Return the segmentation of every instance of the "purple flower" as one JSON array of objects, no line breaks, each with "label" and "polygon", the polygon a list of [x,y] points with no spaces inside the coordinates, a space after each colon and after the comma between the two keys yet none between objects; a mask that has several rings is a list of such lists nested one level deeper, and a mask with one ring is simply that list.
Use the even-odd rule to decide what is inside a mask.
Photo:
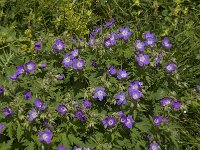
[{"label": "purple flower", "polygon": [[47,106],[46,106],[45,102],[41,101],[40,99],[36,99],[34,103],[35,107],[39,109],[40,110],[45,110]]},{"label": "purple flower", "polygon": [[155,38],[148,37],[145,42],[146,47],[147,46],[149,46],[153,47],[157,41]]},{"label": "purple flower", "polygon": [[95,60],[92,60],[91,66],[92,64],[93,67],[97,67],[97,62],[96,64]]},{"label": "purple flower", "polygon": [[101,102],[106,95],[105,90],[105,88],[101,87],[100,87],[96,87],[95,90],[94,98],[98,98]]},{"label": "purple flower", "polygon": [[150,146],[149,150],[160,150],[160,149],[157,143],[155,142],[153,143],[151,143]]},{"label": "purple flower", "polygon": [[4,87],[2,86],[0,86],[0,93],[1,95],[4,91]]},{"label": "purple flower", "polygon": [[111,75],[115,75],[117,72],[115,68],[113,67],[115,66],[110,66],[108,70],[108,73]]},{"label": "purple flower", "polygon": [[78,55],[78,49],[74,49],[74,50],[70,52],[70,58],[73,59],[77,57]]},{"label": "purple flower", "polygon": [[159,65],[163,59],[163,53],[162,55],[159,51],[158,53],[154,55],[154,65],[156,68],[158,64]]},{"label": "purple flower", "polygon": [[43,141],[47,143],[48,144],[52,143],[51,142],[52,136],[53,138],[53,133],[48,129],[47,128],[44,132],[40,131],[42,132],[39,132],[39,136],[40,136],[39,140],[42,142]]},{"label": "purple flower", "polygon": [[154,115],[153,120],[154,125],[159,126],[160,126],[161,123],[163,118],[162,116],[155,116]]},{"label": "purple flower", "polygon": [[5,116],[9,116],[13,114],[14,113],[10,106],[5,107],[3,108],[3,112]]},{"label": "purple flower", "polygon": [[176,69],[175,63],[173,62],[171,62],[167,64],[166,67],[165,67],[167,72],[170,73],[174,72]]},{"label": "purple flower", "polygon": [[163,121],[166,125],[167,124],[169,123],[169,119],[167,118],[163,118],[162,122]]},{"label": "purple flower", "polygon": [[47,66],[47,64],[43,63],[44,64],[40,64],[39,67],[41,69],[45,69]]},{"label": "purple flower", "polygon": [[166,49],[170,49],[172,45],[172,44],[169,43],[169,41],[168,37],[165,37],[162,42],[162,44]]},{"label": "purple flower", "polygon": [[106,48],[110,48],[112,44],[111,40],[109,39],[105,39],[104,42],[104,44]]},{"label": "purple flower", "polygon": [[64,76],[60,74],[58,74],[57,76],[56,74],[57,80],[63,80],[64,78]]},{"label": "purple flower", "polygon": [[144,51],[145,43],[140,41],[141,40],[137,40],[135,43],[135,46],[136,50],[143,52]]},{"label": "purple flower", "polygon": [[115,33],[111,33],[109,36],[109,38],[104,40],[104,46],[105,44],[106,48],[111,48],[109,47],[115,44],[118,37],[119,36]]},{"label": "purple flower", "polygon": [[131,98],[137,101],[138,100],[143,96],[142,92],[138,90],[132,90],[129,94]]},{"label": "purple flower", "polygon": [[116,125],[117,121],[115,117],[107,117],[107,125],[108,127],[112,127]]},{"label": "purple flower", "polygon": [[138,82],[140,81],[136,80],[132,83],[131,81],[129,84],[129,88],[128,89],[129,93],[130,93],[135,90],[139,90],[139,87],[140,89],[143,85],[143,82]]},{"label": "purple flower", "polygon": [[62,104],[61,104],[59,105],[58,106],[57,110],[60,114],[65,115],[67,111],[67,110],[66,106]]},{"label": "purple flower", "polygon": [[15,71],[19,73],[19,75],[20,75],[24,73],[25,71],[24,67],[25,66],[21,65],[16,67],[17,71]]},{"label": "purple flower", "polygon": [[124,28],[120,27],[119,29],[119,33],[120,32],[118,36],[119,38],[123,38],[126,42],[128,39],[132,34],[132,32],[129,32],[129,27],[128,26]]},{"label": "purple flower", "polygon": [[28,73],[35,72],[36,65],[37,64],[31,61],[29,61],[29,62],[25,64],[26,70]]},{"label": "purple flower", "polygon": [[5,127],[5,125],[4,124],[0,124],[0,133],[1,135],[3,131]]},{"label": "purple flower", "polygon": [[20,76],[19,72],[16,72],[12,75],[7,77],[11,80],[14,81],[18,80],[19,74]]},{"label": "purple flower", "polygon": [[147,136],[147,137],[150,142],[151,140],[151,136],[149,132]]},{"label": "purple flower", "polygon": [[160,100],[160,104],[163,106],[166,106],[171,104],[171,99],[169,98],[164,98]]},{"label": "purple flower", "polygon": [[68,56],[68,54],[66,54],[62,62],[63,65],[65,65],[63,66],[67,68],[72,65],[73,61],[71,60],[71,56]]},{"label": "purple flower", "polygon": [[76,110],[74,116],[74,118],[76,118],[82,121],[86,121],[86,117],[83,111],[81,110]]},{"label": "purple flower", "polygon": [[73,68],[76,70],[82,70],[85,64],[85,60],[84,59],[78,60],[79,59],[74,59],[73,62]]},{"label": "purple flower", "polygon": [[107,117],[103,119],[102,120],[103,125],[104,123],[104,128],[110,127],[114,127],[116,125],[117,121],[115,117]]},{"label": "purple flower", "polygon": [[90,35],[89,44],[92,48],[95,44],[95,40],[97,40],[93,37],[95,36]]},{"label": "purple flower", "polygon": [[173,101],[172,103],[172,107],[177,110],[179,110],[181,106],[180,102],[178,101]]},{"label": "purple flower", "polygon": [[120,117],[124,116],[124,113],[121,111],[117,112],[117,113],[119,116]]},{"label": "purple flower", "polygon": [[155,36],[155,34],[151,33],[148,31],[145,33],[144,32],[143,38],[145,39],[150,38],[154,38]]},{"label": "purple flower", "polygon": [[122,105],[126,104],[126,96],[125,92],[121,92],[117,94],[116,93],[115,98],[116,100],[118,105]]},{"label": "purple flower", "polygon": [[43,119],[44,120],[40,120],[43,125],[48,128],[54,128],[54,126],[53,125],[48,123],[47,121]]},{"label": "purple flower", "polygon": [[68,148],[63,146],[64,145],[59,145],[56,150],[68,150]]},{"label": "purple flower", "polygon": [[35,42],[34,49],[37,50],[41,50],[42,46],[42,44],[39,40],[38,42]]},{"label": "purple flower", "polygon": [[103,26],[108,27],[112,26],[115,22],[116,21],[112,18],[108,23],[107,21],[104,25],[103,23]]},{"label": "purple flower", "polygon": [[111,45],[114,45],[115,44],[118,37],[119,36],[115,33],[110,33],[109,38]]},{"label": "purple flower", "polygon": [[30,122],[34,120],[34,119],[38,117],[38,113],[34,108],[28,112],[29,116],[29,120]]},{"label": "purple flower", "polygon": [[127,74],[126,70],[119,69],[118,72],[117,78],[121,80],[121,79],[125,79],[128,78],[128,72]]},{"label": "purple flower", "polygon": [[150,63],[149,60],[149,54],[139,54],[138,56],[137,54],[136,61],[137,61],[139,66],[141,66],[141,67],[149,64]]},{"label": "purple flower", "polygon": [[154,59],[155,63],[155,66],[159,65],[161,63],[161,59],[160,58],[156,56]]},{"label": "purple flower", "polygon": [[196,88],[197,91],[200,91],[200,85],[197,85]]},{"label": "purple flower", "polygon": [[82,150],[82,147],[80,147],[74,146],[73,150]]},{"label": "purple flower", "polygon": [[85,100],[83,103],[83,107],[87,109],[91,108],[92,107],[92,103],[88,100]]},{"label": "purple flower", "polygon": [[95,29],[91,34],[93,36],[94,36],[100,32],[102,31],[102,27],[99,27]]},{"label": "purple flower", "polygon": [[133,128],[132,127],[135,121],[133,119],[131,115],[128,115],[128,117],[126,117],[126,122],[124,122],[124,125],[129,128]]},{"label": "purple flower", "polygon": [[126,123],[127,121],[127,117],[124,115],[123,114],[120,118],[120,122],[122,123]]},{"label": "purple flower", "polygon": [[65,48],[65,44],[64,41],[60,40],[61,39],[57,39],[54,41],[53,48],[55,50],[60,51],[64,49]]},{"label": "purple flower", "polygon": [[29,91],[28,91],[24,93],[24,99],[28,100],[32,99],[32,93]]}]

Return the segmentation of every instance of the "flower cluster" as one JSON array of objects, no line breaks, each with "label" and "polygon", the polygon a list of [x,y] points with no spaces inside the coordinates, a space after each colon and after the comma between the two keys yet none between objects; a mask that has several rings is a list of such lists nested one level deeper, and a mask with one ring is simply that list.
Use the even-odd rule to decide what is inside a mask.
[{"label": "flower cluster", "polygon": [[[20,118],[22,120],[29,120],[27,124],[35,126],[33,130],[40,129],[37,133],[39,137],[39,141],[48,147],[54,140],[56,132],[62,132],[59,130],[65,130],[64,126],[57,126],[61,122],[69,123],[69,127],[66,131],[71,132],[71,128],[75,131],[89,131],[88,126],[96,128],[100,125],[106,129],[110,132],[115,132],[111,129],[116,129],[120,126],[124,129],[132,132],[134,126],[143,119],[137,116],[137,111],[148,111],[141,115],[148,117],[155,113],[150,110],[152,103],[148,101],[147,93],[149,89],[154,89],[150,82],[148,82],[147,74],[137,77],[137,70],[139,75],[147,68],[148,73],[155,71],[157,66],[162,67],[161,63],[165,57],[164,52],[155,52],[156,47],[159,43],[154,33],[148,32],[144,33],[142,39],[138,39],[130,45],[135,48],[136,55],[131,58],[133,61],[133,69],[126,63],[118,64],[111,61],[105,62],[108,56],[105,55],[106,59],[102,57],[98,58],[100,54],[98,54],[98,47],[93,48],[99,43],[107,50],[110,54],[119,39],[121,43],[129,43],[133,33],[128,26],[118,28],[118,31],[109,33],[103,39],[100,43],[97,37],[98,33],[103,32],[103,28],[112,26],[116,20],[112,20],[95,29],[90,35],[88,43],[90,49],[94,48],[96,50],[84,52],[80,47],[74,48],[74,44],[68,52],[65,42],[60,39],[56,39],[51,47],[56,60],[56,68],[49,67],[46,63],[35,64],[40,58],[31,60],[23,65],[17,66],[14,74],[8,77],[11,80],[16,81],[20,75],[24,75],[31,76],[28,80],[35,75],[35,79],[41,81],[41,92],[28,87],[36,83],[27,81],[26,88],[16,88],[23,92],[19,97],[23,99],[25,104],[29,109],[20,107],[25,115]],[[182,103],[178,100],[173,100],[170,98],[166,97],[161,99],[159,108],[170,110],[180,110]],[[170,118],[163,116],[158,112],[159,115],[153,116],[150,126],[156,128],[162,124],[168,124]],[[165,65],[165,70],[167,77],[171,77],[176,72],[177,68],[175,61],[170,61]],[[19,111],[15,109],[14,102],[3,108],[4,116],[8,118]],[[162,40],[162,45],[165,49],[169,50],[172,46],[167,37]],[[155,142],[150,144],[149,150],[160,150],[159,145]],[[42,42],[39,41],[34,44],[34,50],[42,50]],[[71,145],[74,150],[93,150],[90,148],[84,148],[80,145],[77,146]],[[4,96],[7,90],[4,86],[0,86],[0,96]],[[63,145],[56,145],[57,150],[69,150]],[[0,123],[0,134],[4,131],[5,125]],[[58,86],[56,89],[46,90],[52,86]],[[43,83],[48,77],[47,88]],[[155,66],[150,64],[152,60],[156,62]],[[85,58],[84,55],[89,53],[89,59]],[[196,86],[196,90],[200,92],[200,86]],[[105,108],[106,113],[100,111]],[[104,66],[101,66],[101,58]],[[35,71],[38,65],[39,71]],[[60,128],[55,132],[53,129]],[[47,68],[47,71],[40,70]],[[145,108],[147,104],[150,108]],[[87,130],[81,130],[86,127]],[[136,61],[137,67],[134,66]],[[93,80],[89,81],[92,76]],[[88,61],[91,65],[88,66]],[[19,107],[17,103],[17,108]]]},{"label": "flower cluster", "polygon": [[18,77],[23,74],[27,72],[27,73],[31,73],[35,72],[36,67],[36,63],[32,61],[27,62],[25,65],[23,65],[17,66],[16,68],[16,72],[12,73],[14,74],[8,77],[9,79],[14,81],[18,80]]},{"label": "flower cluster", "polygon": [[171,106],[173,109],[178,110],[180,109],[181,105],[179,101],[178,100],[174,100],[174,101],[171,99],[166,97],[166,98],[161,99],[160,102],[161,106],[166,106],[164,107],[169,106]]},{"label": "flower cluster", "polygon": [[120,122],[125,126],[128,128],[132,128],[132,127],[135,122],[135,121],[131,115],[125,116],[127,115],[123,115],[125,114],[121,111],[119,112],[118,113],[118,114],[120,118]]},{"label": "flower cluster", "polygon": [[62,63],[63,64],[65,68],[67,68],[71,66],[74,66],[72,67],[76,70],[82,70],[85,64],[85,60],[83,59],[79,60],[78,58],[77,60],[78,54],[78,49],[74,49],[74,50],[70,52],[70,56],[68,53],[65,55],[63,60]]}]

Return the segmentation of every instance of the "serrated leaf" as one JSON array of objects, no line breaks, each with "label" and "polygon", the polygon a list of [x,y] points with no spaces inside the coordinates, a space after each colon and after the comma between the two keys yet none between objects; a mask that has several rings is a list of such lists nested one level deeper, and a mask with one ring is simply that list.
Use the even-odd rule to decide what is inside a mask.
[{"label": "serrated leaf", "polygon": [[17,131],[17,138],[19,142],[23,134],[23,130],[20,124],[18,122]]}]

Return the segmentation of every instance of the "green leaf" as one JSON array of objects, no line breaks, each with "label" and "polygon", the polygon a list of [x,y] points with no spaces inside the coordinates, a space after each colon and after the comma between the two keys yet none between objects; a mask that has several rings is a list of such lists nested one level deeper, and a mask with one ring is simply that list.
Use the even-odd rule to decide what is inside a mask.
[{"label": "green leaf", "polygon": [[11,150],[12,145],[13,141],[13,139],[9,140],[6,144],[5,142],[0,144],[0,149],[3,150]]},{"label": "green leaf", "polygon": [[24,132],[20,124],[18,122],[17,131],[17,138],[19,142]]},{"label": "green leaf", "polygon": [[33,142],[29,142],[25,145],[28,146],[24,149],[27,150],[34,150],[35,149],[35,145],[34,147],[35,143]]},{"label": "green leaf", "polygon": [[163,98],[167,96],[168,95],[168,91],[166,89],[160,88],[159,88],[156,93],[156,100],[162,99]]}]

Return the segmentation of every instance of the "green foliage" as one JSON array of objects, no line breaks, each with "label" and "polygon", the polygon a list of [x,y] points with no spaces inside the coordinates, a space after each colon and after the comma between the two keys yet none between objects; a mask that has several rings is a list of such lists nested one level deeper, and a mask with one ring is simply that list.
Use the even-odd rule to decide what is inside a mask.
[{"label": "green foliage", "polygon": [[[41,0],[7,0],[2,0],[0,3],[1,12],[0,13],[0,82],[5,88],[4,96],[0,96],[1,101],[0,106],[1,111],[5,106],[9,105],[15,109],[15,115],[7,119],[0,113],[0,121],[7,126],[0,138],[1,143],[0,149],[24,149],[28,150],[37,149],[56,149],[57,145],[62,144],[67,147],[71,148],[76,145],[84,147],[90,147],[99,150],[107,150],[111,149],[127,150],[132,149],[141,150],[149,148],[150,142],[157,141],[161,148],[166,150],[199,149],[200,119],[200,96],[194,88],[197,84],[200,84],[200,47],[199,43],[200,39],[200,5],[198,1],[190,0],[181,1],[177,0],[172,1],[160,0],[85,0],[62,0],[58,1],[52,0],[47,1]],[[137,39],[142,39],[142,34],[146,31],[150,31],[156,34],[159,42],[163,39],[164,36],[168,36],[173,45],[173,49],[167,50],[160,49],[160,45],[156,47],[155,52],[162,51],[165,58],[160,67],[155,70],[152,64],[148,67],[142,69],[137,66],[135,62],[135,50],[133,44]],[[114,77],[107,76],[107,70],[110,65],[115,65],[118,69],[126,68],[127,71],[131,73],[129,77],[130,82],[136,79],[145,82],[143,92],[144,98],[137,103],[128,98],[128,105],[118,107],[113,95],[128,88],[128,82],[120,82]],[[124,26],[128,25],[134,33],[127,43],[120,39],[112,49],[106,49],[101,44],[92,48],[88,46],[87,42],[91,30],[111,18],[115,18],[116,24],[109,29],[105,28],[97,37],[100,41],[106,38],[110,32],[117,32],[119,26]],[[129,114],[133,116],[135,123],[132,129],[127,129],[119,123],[112,129],[104,129],[102,124],[101,119],[106,116],[112,115],[116,117],[116,112],[122,110],[125,114]],[[86,59],[86,66],[83,71],[77,72],[72,69],[65,69],[61,63],[63,58],[66,53],[77,47],[81,49],[80,56]],[[9,81],[7,77],[11,75],[15,70],[16,66],[27,63],[30,59],[38,64],[47,63],[48,66],[44,72],[38,68],[35,74],[29,74],[19,78],[19,82],[15,82]],[[92,101],[93,105],[91,110],[84,110],[88,117],[86,123],[81,123],[74,119],[73,112],[77,109],[72,106],[72,101],[77,100],[80,106],[85,98]],[[28,111],[31,109],[36,98],[40,98],[46,102],[48,106],[47,111],[41,112],[39,117],[31,124],[28,120]],[[41,144],[38,137],[38,132],[43,130],[47,127],[40,123],[42,119],[46,119],[47,123],[54,126],[52,130],[54,134],[52,145]],[[170,110],[166,110],[160,107],[159,100],[165,97],[181,100],[181,110],[176,112]],[[93,98],[94,86],[104,86],[108,92],[107,98],[102,103]],[[66,43],[66,47],[64,51],[55,55],[52,52],[52,45],[56,37],[63,39]],[[159,127],[155,127],[152,123],[152,116],[161,115],[171,118],[169,124]],[[175,61],[177,65],[177,72],[172,75],[165,74],[164,66],[171,60]],[[64,118],[55,111],[60,103],[64,103],[70,111]],[[29,101],[24,101],[23,94],[25,90],[29,90],[33,93],[33,98]],[[42,41],[42,51],[34,51],[34,45],[35,41]],[[76,35],[85,39],[82,41],[75,41],[75,44],[69,40],[72,35]],[[59,81],[55,78],[57,74],[62,74],[66,77],[63,81]],[[97,68],[90,66],[92,60],[96,60]],[[146,138],[149,132],[151,136],[151,141]],[[147,52],[153,54],[152,49],[148,49]]]}]

